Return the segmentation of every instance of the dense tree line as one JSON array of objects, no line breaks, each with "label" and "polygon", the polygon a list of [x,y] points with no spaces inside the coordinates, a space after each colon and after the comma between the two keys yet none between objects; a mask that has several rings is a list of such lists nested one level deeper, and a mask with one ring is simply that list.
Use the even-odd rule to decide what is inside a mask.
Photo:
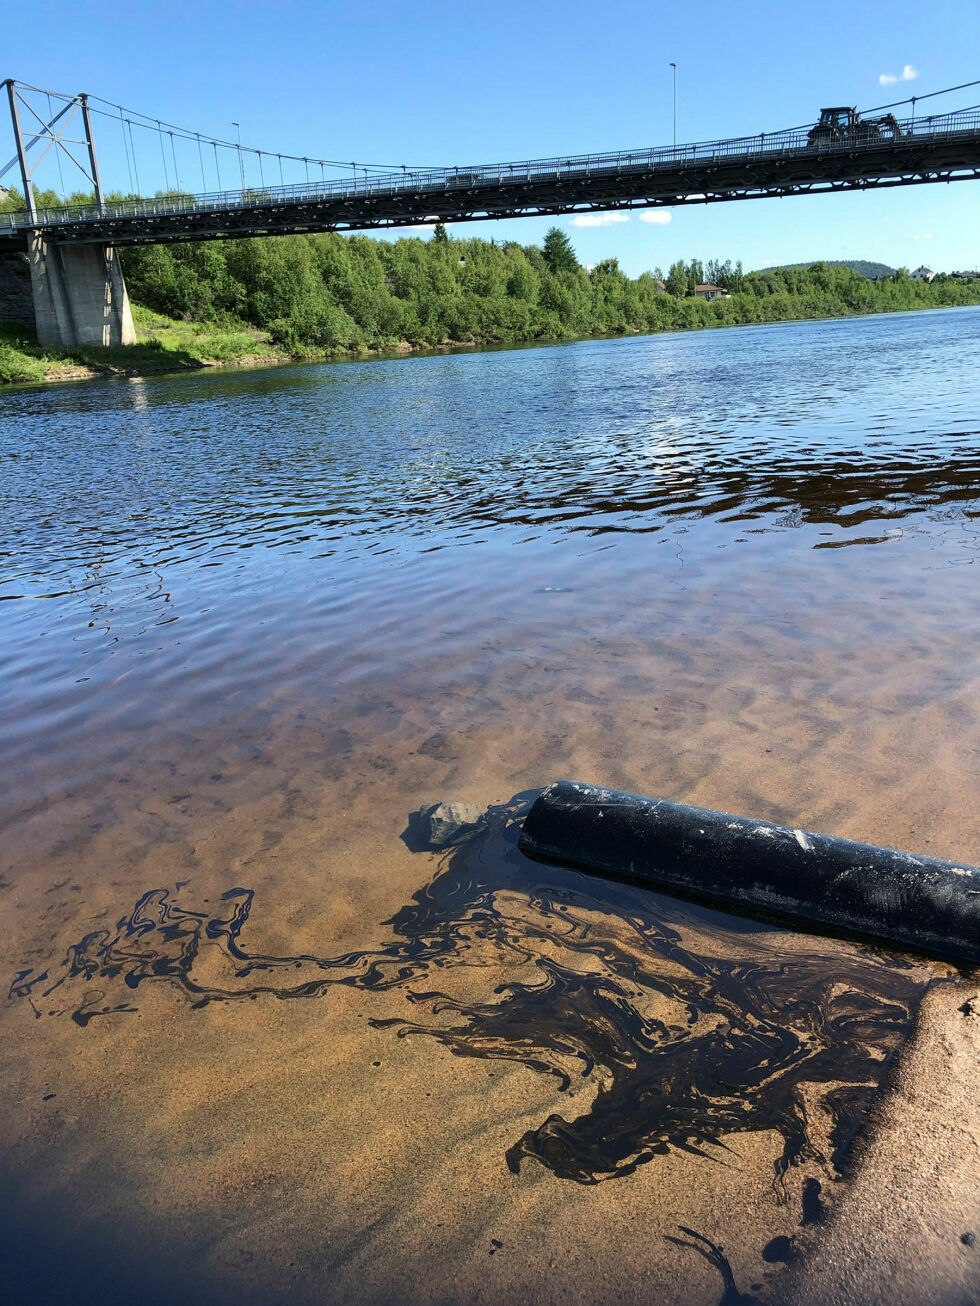
[{"label": "dense tree line", "polygon": [[[659,268],[630,279],[612,257],[587,270],[581,266],[566,232],[552,227],[541,247],[452,237],[440,223],[428,239],[410,236],[394,241],[328,233],[126,248],[122,255],[132,299],[172,318],[233,326],[244,322],[268,332],[276,346],[295,354],[387,348],[406,341],[414,346],[435,346],[445,342],[500,343],[789,320],[980,302],[980,283],[939,278],[930,285],[913,281],[905,270],[875,283],[851,269],[824,264],[747,273],[727,260],[676,262],[665,276]],[[695,286],[707,281],[727,288],[730,296],[709,302],[695,295]]]},{"label": "dense tree line", "polygon": [[[749,273],[721,262],[675,264],[664,281],[658,270],[629,279],[612,257],[587,270],[580,265],[565,233],[554,227],[541,247],[453,238],[440,228],[428,240],[410,236],[393,242],[332,234],[148,247],[124,251],[125,272],[133,298],[168,316],[204,321],[243,320],[269,332],[279,346],[293,353],[381,348],[406,341],[419,347],[447,342],[498,343],[800,319],[980,302],[980,281],[918,283],[903,272],[876,283],[849,269],[824,265]],[[730,297],[706,301],[693,292],[707,278],[730,290]]]}]

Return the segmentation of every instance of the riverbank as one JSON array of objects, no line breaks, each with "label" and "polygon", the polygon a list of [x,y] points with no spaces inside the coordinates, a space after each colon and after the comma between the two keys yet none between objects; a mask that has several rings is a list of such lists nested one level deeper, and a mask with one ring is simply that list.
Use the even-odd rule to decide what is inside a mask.
[{"label": "riverbank", "polygon": [[[607,333],[526,341],[443,340],[436,346],[404,340],[374,348],[365,346],[357,349],[284,349],[275,345],[268,333],[245,323],[224,326],[201,322],[177,321],[135,303],[132,307],[139,340],[135,345],[107,349],[81,348],[64,352],[40,347],[32,330],[20,324],[0,322],[0,385],[55,383],[111,376],[138,376],[208,368],[265,366],[304,362],[341,361],[462,350],[487,350],[533,344],[572,343],[576,340],[616,338]],[[938,307],[925,302],[911,307],[875,308],[864,312],[813,314],[776,318],[776,322],[871,316],[885,312],[905,312]],[[657,329],[633,328],[615,335],[659,334],[667,330],[698,331],[727,326],[759,325],[755,323],[719,320]]]},{"label": "riverbank", "polygon": [[57,381],[86,376],[145,373],[216,366],[372,357],[461,348],[488,348],[834,318],[980,304],[980,277],[938,275],[932,282],[914,280],[905,270],[875,281],[848,267],[818,263],[746,273],[730,264],[676,263],[663,281],[660,268],[630,279],[613,258],[584,269],[563,233],[553,227],[541,247],[450,238],[443,230],[427,242],[411,236],[391,242],[333,233],[127,249],[123,260],[140,344],[119,349],[60,352],[40,349],[29,326],[32,316],[25,267],[7,259],[8,296],[0,295],[0,322],[23,324],[0,326],[0,383]]},{"label": "riverbank", "polygon": [[[383,349],[331,350],[308,349],[289,351],[274,346],[267,333],[245,324],[228,327],[169,319],[140,305],[132,305],[139,341],[136,345],[105,349],[83,348],[63,352],[40,346],[33,332],[21,324],[0,322],[0,385],[54,383],[110,376],[136,376],[230,366],[240,367],[406,355],[419,352],[434,352],[433,347],[402,341]],[[481,348],[476,341],[443,341],[437,351]]]},{"label": "riverbank", "polygon": [[271,345],[267,334],[245,325],[231,328],[204,323],[174,321],[139,305],[132,306],[139,342],[135,345],[106,349],[84,348],[67,351],[42,348],[30,328],[14,323],[0,323],[0,384],[56,382],[110,375],[139,375],[225,365],[291,361],[289,355]]},{"label": "riverbank", "polygon": [[[785,1306],[817,1306],[830,1301],[842,1306],[858,1306],[872,1300],[886,1300],[894,1306],[918,1306],[973,1301],[977,1286],[980,1225],[980,1114],[976,1102],[976,1069],[980,1055],[980,1001],[975,978],[935,987],[922,1002],[913,1038],[902,1056],[889,1091],[876,1102],[855,1155],[850,1190],[819,1235],[811,1237],[786,1284]],[[802,1232],[815,1235],[815,1226]]]}]

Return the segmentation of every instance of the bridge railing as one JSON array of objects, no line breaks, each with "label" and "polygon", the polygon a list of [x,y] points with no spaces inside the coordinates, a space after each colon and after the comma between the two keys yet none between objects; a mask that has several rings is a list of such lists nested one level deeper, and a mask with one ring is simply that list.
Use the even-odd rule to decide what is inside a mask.
[{"label": "bridge railing", "polygon": [[285,186],[271,186],[195,194],[173,193],[150,198],[135,197],[107,203],[101,212],[95,205],[69,205],[40,211],[32,224],[26,210],[0,216],[0,232],[38,227],[48,228],[119,219],[243,210],[254,211],[300,205],[398,196],[437,197],[458,191],[493,192],[512,187],[518,190],[534,183],[559,183],[694,169],[715,162],[770,161],[779,156],[804,156],[816,159],[835,154],[877,149],[884,145],[940,143],[980,131],[980,111],[970,110],[899,121],[896,136],[883,129],[870,129],[865,138],[814,139],[812,126],[680,146],[645,148],[609,153],[430,169],[404,169],[393,172]]}]

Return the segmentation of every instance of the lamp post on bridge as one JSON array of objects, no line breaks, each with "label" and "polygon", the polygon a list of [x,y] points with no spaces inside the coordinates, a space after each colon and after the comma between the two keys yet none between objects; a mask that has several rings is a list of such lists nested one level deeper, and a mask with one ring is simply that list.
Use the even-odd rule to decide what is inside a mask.
[{"label": "lamp post on bridge", "polygon": [[677,65],[674,61],[669,64],[673,71],[673,145],[676,150],[677,144]]}]

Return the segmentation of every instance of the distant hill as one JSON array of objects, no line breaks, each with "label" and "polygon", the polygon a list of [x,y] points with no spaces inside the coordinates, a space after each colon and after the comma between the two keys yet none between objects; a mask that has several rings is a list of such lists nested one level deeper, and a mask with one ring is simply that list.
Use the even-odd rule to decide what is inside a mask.
[{"label": "distant hill", "polygon": [[[886,277],[891,275],[897,270],[881,262],[865,260],[813,260],[806,262],[779,265],[787,269],[806,268],[812,266],[814,262],[821,261],[830,267],[842,267],[847,268],[871,279]],[[778,271],[779,267],[760,270]]]}]

